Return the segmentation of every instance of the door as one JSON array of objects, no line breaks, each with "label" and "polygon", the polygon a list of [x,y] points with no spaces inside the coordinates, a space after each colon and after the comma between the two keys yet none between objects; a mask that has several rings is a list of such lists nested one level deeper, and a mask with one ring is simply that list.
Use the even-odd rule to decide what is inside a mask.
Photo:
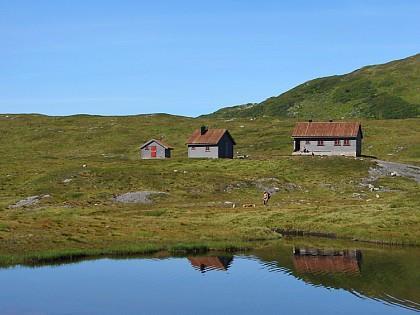
[{"label": "door", "polygon": [[157,147],[155,146],[151,146],[151,156],[152,158],[156,158],[157,156]]},{"label": "door", "polygon": [[294,151],[296,152],[300,151],[300,140],[295,140],[295,146]]}]

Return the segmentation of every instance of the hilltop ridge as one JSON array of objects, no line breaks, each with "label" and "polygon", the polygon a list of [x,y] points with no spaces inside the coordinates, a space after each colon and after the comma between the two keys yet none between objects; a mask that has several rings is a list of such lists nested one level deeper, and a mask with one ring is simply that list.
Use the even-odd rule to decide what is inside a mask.
[{"label": "hilltop ridge", "polygon": [[407,58],[393,61],[383,64],[366,66],[347,74],[324,77],[311,80],[299,85],[280,95],[268,98],[260,103],[253,103],[223,108],[204,117],[220,117],[224,118],[269,116],[286,117],[302,119],[312,118],[317,119],[330,119],[367,118],[384,119],[407,118],[417,117],[420,112],[420,53]]}]

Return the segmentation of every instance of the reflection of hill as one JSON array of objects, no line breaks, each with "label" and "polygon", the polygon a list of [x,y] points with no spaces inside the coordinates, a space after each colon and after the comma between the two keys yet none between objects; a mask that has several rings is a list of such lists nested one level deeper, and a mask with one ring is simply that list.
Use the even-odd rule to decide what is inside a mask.
[{"label": "reflection of hill", "polygon": [[358,258],[358,273],[339,272],[340,269],[356,269],[355,262],[344,262],[344,258],[332,258],[336,256],[318,255],[299,255],[298,262],[291,246],[280,246],[270,250],[261,250],[255,253],[258,258],[270,265],[270,271],[274,263],[281,270],[285,270],[308,284],[319,285],[330,288],[344,289],[350,292],[415,309],[420,310],[420,250],[413,248],[406,249],[394,248],[363,249],[363,262]]},{"label": "reflection of hill", "polygon": [[188,257],[188,259],[193,267],[200,270],[201,272],[205,272],[209,270],[224,270],[224,271],[228,270],[233,259],[233,257],[229,256],[203,256],[197,257],[191,256],[193,257]]},{"label": "reflection of hill", "polygon": [[293,264],[295,270],[300,273],[338,273],[357,274],[360,272],[361,254],[360,250],[330,251],[323,251],[311,249],[294,248]]}]

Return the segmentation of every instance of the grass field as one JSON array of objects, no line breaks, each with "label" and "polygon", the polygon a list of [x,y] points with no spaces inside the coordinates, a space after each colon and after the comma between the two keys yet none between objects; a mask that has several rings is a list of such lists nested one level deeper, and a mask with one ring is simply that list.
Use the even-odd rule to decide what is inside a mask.
[{"label": "grass field", "polygon": [[[391,191],[371,192],[360,184],[373,164],[370,158],[357,159],[349,158],[291,157],[291,130],[295,121],[264,118],[253,120],[196,119],[163,115],[120,117],[74,116],[68,117],[48,117],[37,115],[0,115],[0,255],[10,260],[26,257],[42,257],[89,253],[144,252],[163,249],[226,248],[246,246],[249,241],[276,239],[280,237],[273,228],[332,233],[344,238],[418,245],[420,241],[420,204],[419,183],[403,177],[379,179],[374,186],[383,186]],[[420,165],[420,119],[362,121],[364,133],[363,154],[386,160],[403,162]],[[238,144],[234,151],[249,155],[249,160],[187,160],[185,142],[191,131],[202,124],[228,128]],[[152,137],[163,138],[175,147],[172,160],[144,161],[139,159],[138,146]],[[153,204],[119,204],[112,201],[113,196],[127,192],[148,190],[169,193],[155,199]],[[28,196],[50,194],[33,207],[13,209],[7,207]],[[262,190],[267,186],[279,188],[279,192],[273,196],[268,207],[260,206]],[[256,208],[242,208],[245,203],[256,204]]]}]

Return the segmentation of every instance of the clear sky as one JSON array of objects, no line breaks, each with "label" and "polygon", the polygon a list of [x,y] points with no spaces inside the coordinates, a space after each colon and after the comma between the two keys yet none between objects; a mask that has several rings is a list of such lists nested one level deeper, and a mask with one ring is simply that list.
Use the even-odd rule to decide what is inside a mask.
[{"label": "clear sky", "polygon": [[211,112],[221,107],[261,101],[268,97],[279,94],[307,80],[322,76],[345,73],[365,65],[380,63],[409,56],[420,52],[420,0],[320,0],[316,1],[246,0],[177,1],[81,0],[0,0],[0,113],[41,113],[53,115],[84,113],[108,115],[119,115],[162,112],[192,116]]}]

